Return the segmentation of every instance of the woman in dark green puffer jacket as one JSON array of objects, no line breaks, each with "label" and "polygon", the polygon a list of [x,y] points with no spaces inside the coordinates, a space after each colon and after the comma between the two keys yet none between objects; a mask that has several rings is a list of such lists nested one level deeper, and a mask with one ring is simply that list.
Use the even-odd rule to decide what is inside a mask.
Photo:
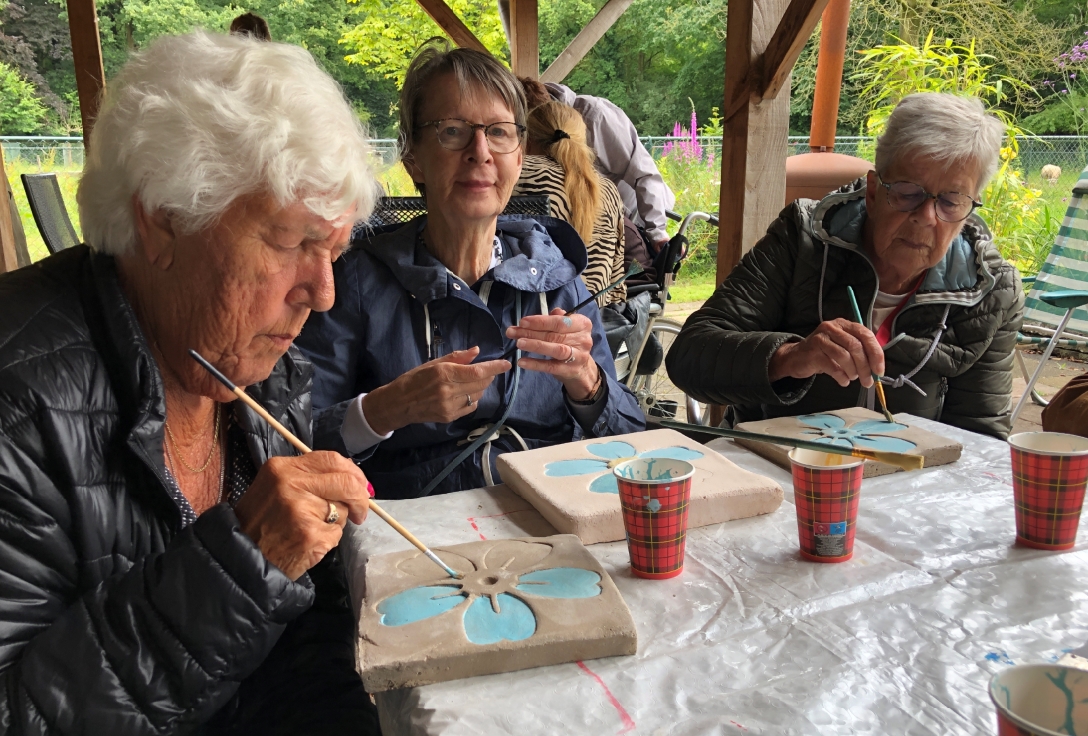
[{"label": "woman in dark green puffer jacket", "polygon": [[[690,317],[666,358],[672,382],[699,400],[731,405],[733,423],[859,406],[874,408],[872,372],[882,375],[890,411],[913,414],[1004,439],[1009,433],[1013,350],[1022,318],[1024,299],[1018,271],[1001,258],[983,221],[974,213],[981,191],[995,170],[1004,127],[975,100],[940,94],[918,94],[905,98],[895,109],[877,146],[876,171],[817,202],[803,199],[788,206],[703,307]],[[855,323],[846,287],[855,290],[866,325]]]}]

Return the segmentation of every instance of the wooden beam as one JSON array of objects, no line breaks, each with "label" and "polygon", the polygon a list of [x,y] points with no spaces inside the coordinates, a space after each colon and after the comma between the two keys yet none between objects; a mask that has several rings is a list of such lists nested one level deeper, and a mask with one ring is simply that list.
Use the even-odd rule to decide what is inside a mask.
[{"label": "wooden beam", "polygon": [[785,84],[800,53],[810,37],[829,0],[792,0],[777,26],[764,51],[754,58],[746,70],[743,78],[735,86],[732,96],[726,95],[724,107],[724,118],[728,119],[746,105],[777,97]]},{"label": "wooden beam", "polygon": [[785,166],[789,117],[788,73],[779,89],[787,94],[758,101],[751,95],[750,80],[757,78],[757,65],[775,34],[788,1],[782,0],[733,0],[727,22],[725,100],[724,107],[729,113],[723,122],[719,216],[720,223],[717,259],[717,282],[721,283],[749,249],[761,238],[780,210],[785,197]]},{"label": "wooden beam", "polygon": [[0,148],[0,173],[3,177],[3,200],[0,204],[0,273],[5,273],[15,270],[20,266],[14,231],[12,216],[12,209],[9,205],[10,188],[4,164],[2,148]]},{"label": "wooden beam", "polygon": [[535,79],[539,78],[538,0],[510,0],[511,49],[512,61],[511,66],[515,75]]},{"label": "wooden beam", "polygon": [[105,88],[105,80],[95,0],[67,0],[67,7],[78,96],[80,103],[84,144],[88,148],[94,122],[97,116],[102,94]]},{"label": "wooden beam", "polygon": [[605,4],[541,75],[540,81],[559,83],[564,79],[632,4],[633,0],[609,0]]},{"label": "wooden beam", "polygon": [[490,53],[472,32],[443,0],[417,0],[418,4],[427,14],[454,42],[459,47],[472,49],[486,53]]},{"label": "wooden beam", "polygon": [[755,95],[761,99],[774,99],[784,86],[803,48],[811,36],[829,0],[791,0],[774,33],[767,45],[761,61],[761,84]]}]

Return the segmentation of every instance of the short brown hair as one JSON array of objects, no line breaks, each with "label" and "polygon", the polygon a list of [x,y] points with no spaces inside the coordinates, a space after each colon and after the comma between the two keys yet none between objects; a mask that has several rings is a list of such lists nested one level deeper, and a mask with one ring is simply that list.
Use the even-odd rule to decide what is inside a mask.
[{"label": "short brown hair", "polygon": [[518,77],[526,97],[528,110],[530,111],[553,100],[547,87],[537,79],[526,77]]},{"label": "short brown hair", "polygon": [[436,77],[446,74],[453,74],[462,93],[474,84],[500,98],[513,114],[515,123],[526,126],[526,105],[523,90],[516,77],[490,54],[466,48],[452,48],[448,39],[433,37],[422,44],[406,73],[399,100],[399,144],[402,155],[410,153],[417,131],[422,104],[427,88]]},{"label": "short brown hair", "polygon": [[271,37],[270,30],[267,21],[259,15],[247,12],[235,18],[231,23],[229,30],[230,34],[241,35],[249,35],[259,40],[270,41]]}]

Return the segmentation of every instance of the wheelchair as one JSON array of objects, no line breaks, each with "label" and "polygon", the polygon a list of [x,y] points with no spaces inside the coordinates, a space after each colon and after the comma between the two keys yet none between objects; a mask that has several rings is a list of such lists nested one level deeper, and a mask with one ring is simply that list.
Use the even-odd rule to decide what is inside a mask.
[{"label": "wheelchair", "polygon": [[702,221],[718,227],[718,216],[694,210],[683,217],[673,211],[666,211],[667,217],[681,223],[676,233],[655,257],[654,264],[657,274],[656,283],[629,286],[627,292],[628,300],[642,293],[650,293],[651,301],[647,327],[639,344],[632,346],[623,343],[614,357],[618,379],[631,389],[648,418],[676,419],[682,407],[689,423],[708,425],[709,413],[706,405],[688,396],[671,382],[665,369],[665,358],[682,326],[679,322],[664,317],[671,287],[687,254],[687,231],[692,222]]}]

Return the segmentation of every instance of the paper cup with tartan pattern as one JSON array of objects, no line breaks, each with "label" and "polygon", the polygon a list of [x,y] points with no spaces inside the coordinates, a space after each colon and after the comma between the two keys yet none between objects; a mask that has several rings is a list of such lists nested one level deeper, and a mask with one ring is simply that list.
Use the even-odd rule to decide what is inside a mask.
[{"label": "paper cup with tartan pattern", "polygon": [[1030,432],[1014,435],[1007,440],[1011,448],[1017,543],[1034,548],[1053,550],[1069,549],[1074,546],[1088,478],[1088,439],[1074,435],[1048,432]]},{"label": "paper cup with tartan pattern", "polygon": [[994,676],[989,683],[989,695],[997,710],[999,736],[1055,736],[1088,734],[1088,671],[1055,664],[1034,664],[1008,667]]},{"label": "paper cup with tartan pattern", "polygon": [[830,454],[806,449],[795,449],[790,452],[801,556],[811,561],[829,563],[847,561],[852,557],[864,460],[850,456]]},{"label": "paper cup with tartan pattern", "polygon": [[617,483],[633,573],[640,578],[661,579],[676,577],[682,572],[684,562],[688,508],[692,479],[696,468],[689,463],[669,458],[637,458],[618,464],[613,470]]}]

